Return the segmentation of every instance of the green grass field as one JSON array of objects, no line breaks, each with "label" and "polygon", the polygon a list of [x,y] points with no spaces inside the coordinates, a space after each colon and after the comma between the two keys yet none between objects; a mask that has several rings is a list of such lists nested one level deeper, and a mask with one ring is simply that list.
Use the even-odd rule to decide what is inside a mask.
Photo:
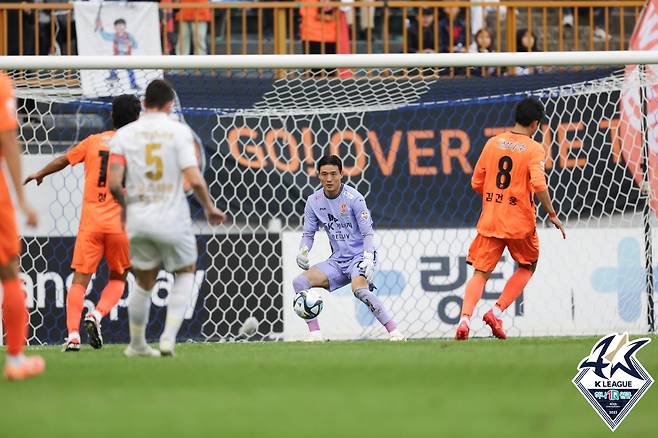
[{"label": "green grass field", "polygon": [[[476,340],[461,344],[453,341],[369,342],[213,344],[188,344],[179,346],[174,359],[125,359],[121,354],[122,346],[110,345],[97,352],[87,347],[78,354],[65,354],[52,347],[35,349],[47,358],[47,374],[30,382],[0,382],[0,436],[5,437],[173,437],[203,436],[372,437],[473,437],[600,437],[612,434],[571,383],[579,361],[588,353],[596,339],[548,339]],[[657,435],[658,384],[652,387],[613,435],[617,437],[648,437]],[[649,373],[658,379],[658,337],[637,355]]]}]

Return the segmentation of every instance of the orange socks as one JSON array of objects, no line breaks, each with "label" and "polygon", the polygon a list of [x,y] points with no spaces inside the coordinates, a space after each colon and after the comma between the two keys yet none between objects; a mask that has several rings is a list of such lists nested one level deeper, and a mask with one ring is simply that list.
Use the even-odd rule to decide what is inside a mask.
[{"label": "orange socks", "polygon": [[529,270],[523,268],[519,268],[515,272],[508,280],[500,297],[496,304],[501,310],[504,310],[512,304],[521,293],[534,273]]},{"label": "orange socks", "polygon": [[463,302],[461,315],[463,316],[470,317],[473,313],[475,306],[482,296],[487,279],[481,275],[474,275],[467,284]]},{"label": "orange socks", "polygon": [[102,292],[99,302],[96,306],[96,310],[100,313],[101,317],[105,317],[117,304],[122,297],[125,287],[125,282],[121,280],[110,280]]},{"label": "orange socks", "polygon": [[25,295],[22,289],[22,283],[20,279],[7,280],[2,282],[4,291],[3,310],[3,318],[6,334],[7,351],[9,355],[15,356],[21,354],[23,351],[27,335],[28,321],[28,314],[25,302]]},{"label": "orange socks", "polygon": [[79,284],[73,283],[70,288],[67,295],[66,309],[68,334],[79,332],[80,322],[82,312],[84,304],[84,299],[86,288]]}]

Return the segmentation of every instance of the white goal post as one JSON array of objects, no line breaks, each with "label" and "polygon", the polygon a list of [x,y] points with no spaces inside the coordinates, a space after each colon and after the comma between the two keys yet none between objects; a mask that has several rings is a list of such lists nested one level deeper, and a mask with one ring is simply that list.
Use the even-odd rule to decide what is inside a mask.
[{"label": "white goal post", "polygon": [[588,66],[658,64],[658,51],[573,51],[569,52],[510,52],[488,53],[438,54],[397,54],[281,55],[214,55],[198,56],[194,55],[174,56],[7,56],[0,57],[0,70],[20,69],[71,69],[75,70],[90,69],[249,69],[265,68],[270,69],[333,68],[364,68],[461,67],[501,67],[517,65],[542,66]]},{"label": "white goal post", "polygon": [[[345,160],[345,181],[363,192],[374,216],[378,251],[377,291],[395,316],[401,329],[413,338],[452,337],[466,279],[473,271],[464,262],[482,202],[468,186],[472,169],[485,140],[510,126],[514,104],[527,95],[537,96],[546,106],[546,120],[535,137],[545,145],[548,182],[558,213],[569,229],[565,243],[546,223],[545,211],[538,210],[538,232],[542,246],[538,270],[523,295],[504,315],[511,336],[604,334],[612,331],[655,332],[654,314],[656,207],[658,188],[658,130],[653,102],[658,100],[658,51],[611,51],[458,54],[138,56],[48,56],[0,57],[0,70],[6,70],[16,83],[26,172],[33,171],[91,133],[108,128],[109,96],[125,93],[141,93],[151,77],[167,77],[178,93],[177,115],[194,129],[205,152],[205,177],[214,196],[231,217],[227,225],[213,230],[196,220],[200,251],[197,283],[180,336],[191,340],[218,341],[240,338],[243,321],[254,315],[260,323],[252,340],[292,340],[304,338],[306,327],[292,312],[292,279],[299,274],[294,255],[299,240],[304,200],[318,185],[313,164],[325,153],[339,153]],[[79,219],[82,171],[76,169],[48,177],[39,188],[28,186],[28,195],[38,204],[43,222],[37,231],[24,230],[24,252],[21,261],[31,315],[31,343],[51,343],[63,337],[64,302],[71,272],[68,266]],[[324,334],[335,339],[380,338],[385,334],[363,306],[344,290],[333,294],[322,292],[326,304],[320,319]],[[507,254],[488,283],[478,315],[494,302],[516,265]],[[125,342],[127,328],[124,299],[106,323],[108,341]],[[172,275],[162,272],[154,298],[153,334],[160,322]],[[318,234],[310,261],[318,262],[330,255],[329,243]],[[100,272],[85,305],[90,308],[106,277]],[[482,67],[493,67],[490,78],[463,76]],[[120,72],[134,69],[139,86],[130,86]],[[84,84],[83,72],[97,71],[95,82]],[[534,67],[535,74],[513,74],[519,66]],[[488,335],[485,329],[475,325],[475,336]]]}]

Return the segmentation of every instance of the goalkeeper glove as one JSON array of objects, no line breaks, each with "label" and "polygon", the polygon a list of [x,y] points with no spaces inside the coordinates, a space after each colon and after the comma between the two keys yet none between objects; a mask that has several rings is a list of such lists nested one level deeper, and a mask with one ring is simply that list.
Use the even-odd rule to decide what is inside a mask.
[{"label": "goalkeeper glove", "polygon": [[296,259],[297,265],[303,270],[308,270],[310,266],[309,265],[309,259],[308,255],[309,251],[308,247],[304,245],[304,246],[300,247]]},{"label": "goalkeeper glove", "polygon": [[375,258],[373,253],[364,250],[363,256],[363,260],[357,265],[360,270],[360,275],[366,278],[369,283],[372,283],[374,277],[375,265]]}]

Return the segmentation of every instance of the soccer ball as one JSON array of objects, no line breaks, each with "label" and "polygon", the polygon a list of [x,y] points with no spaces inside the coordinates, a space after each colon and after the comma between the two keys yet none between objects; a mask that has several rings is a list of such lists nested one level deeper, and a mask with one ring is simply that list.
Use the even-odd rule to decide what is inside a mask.
[{"label": "soccer ball", "polygon": [[297,315],[304,319],[313,319],[319,315],[323,307],[323,301],[320,295],[312,291],[302,291],[297,293],[293,302],[293,308]]}]

